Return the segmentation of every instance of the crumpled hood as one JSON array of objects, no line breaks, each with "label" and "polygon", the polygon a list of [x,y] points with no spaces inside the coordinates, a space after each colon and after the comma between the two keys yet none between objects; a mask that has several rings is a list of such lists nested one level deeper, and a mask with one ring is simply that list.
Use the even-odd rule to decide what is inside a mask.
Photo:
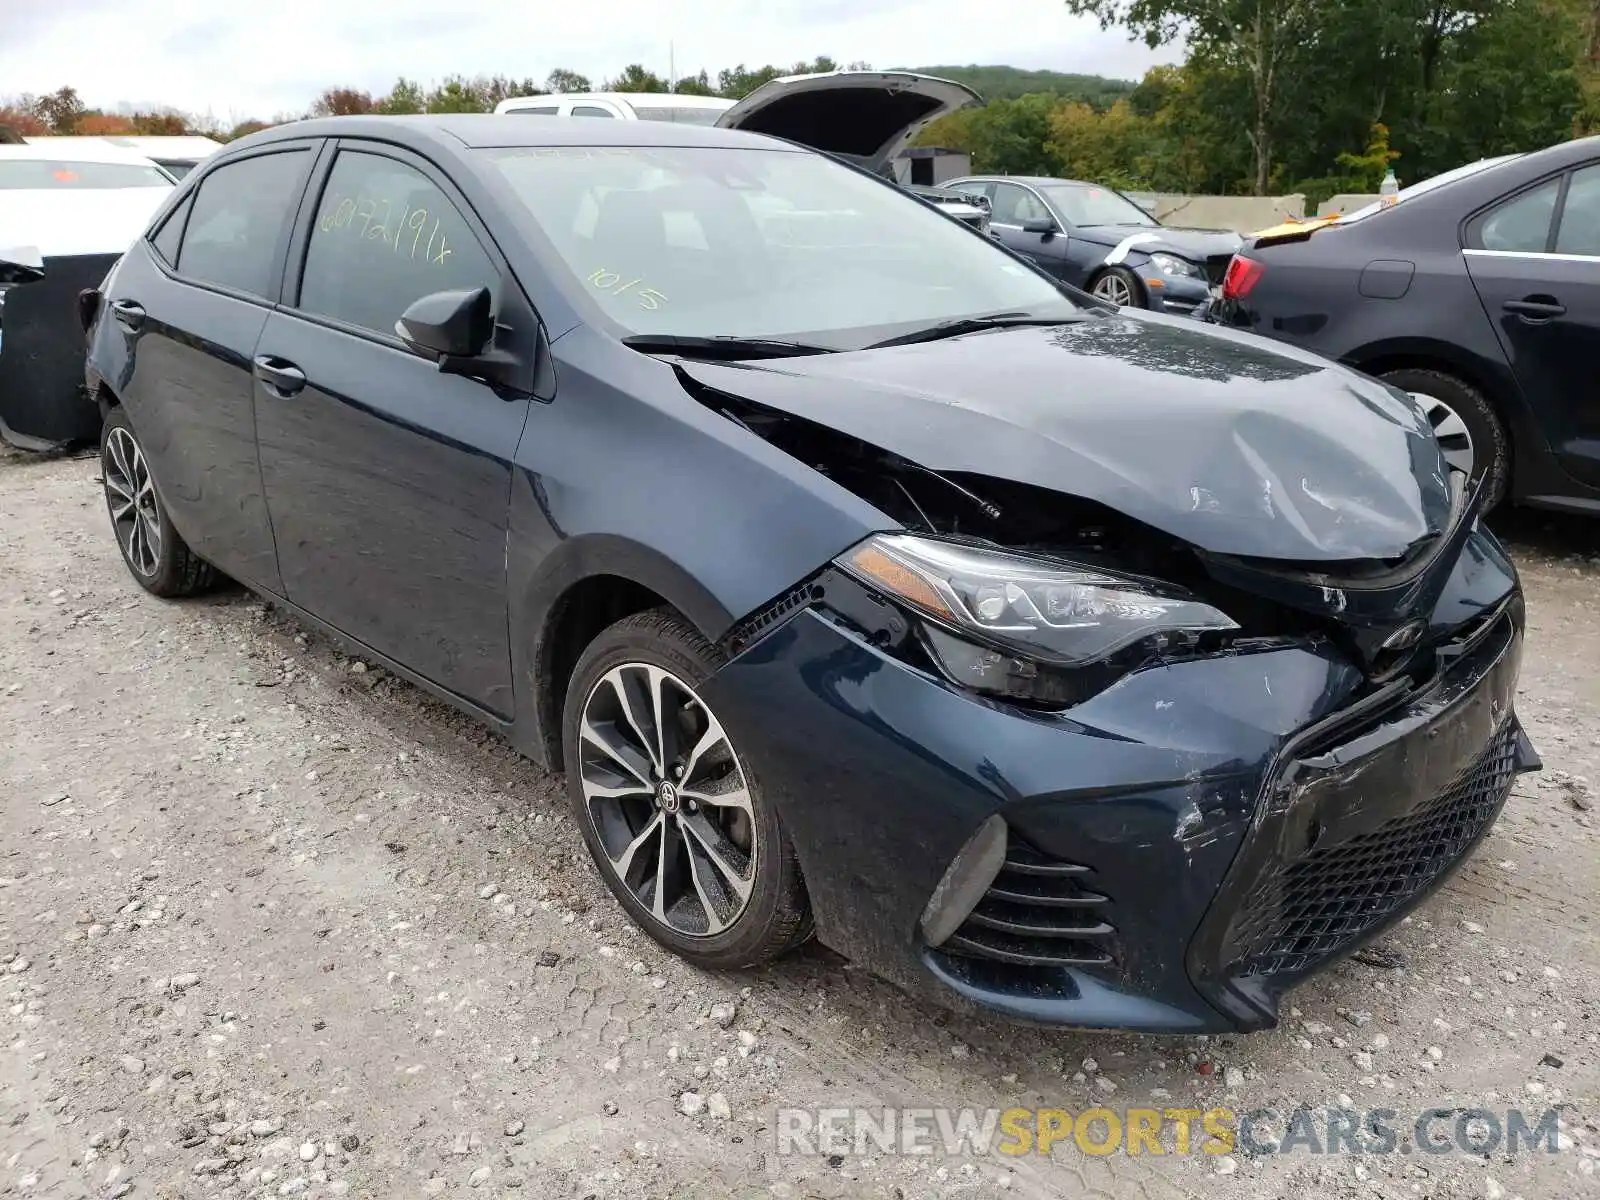
[{"label": "crumpled hood", "polygon": [[1231,256],[1243,248],[1244,240],[1239,234],[1227,231],[1163,227],[1117,226],[1075,226],[1070,233],[1073,238],[1110,246],[1127,244],[1129,249],[1137,249],[1146,253],[1169,252],[1194,262],[1202,262],[1215,257]]},{"label": "crumpled hood", "polygon": [[1451,515],[1447,471],[1429,426],[1412,403],[1385,386],[1311,355],[1165,317],[1099,314],[1062,326],[1013,328],[888,349],[732,364],[683,361],[680,368],[703,385],[825,425],[931,469],[1001,477],[1093,500],[1213,553],[1309,562],[1399,558],[1420,540],[1443,531]]}]

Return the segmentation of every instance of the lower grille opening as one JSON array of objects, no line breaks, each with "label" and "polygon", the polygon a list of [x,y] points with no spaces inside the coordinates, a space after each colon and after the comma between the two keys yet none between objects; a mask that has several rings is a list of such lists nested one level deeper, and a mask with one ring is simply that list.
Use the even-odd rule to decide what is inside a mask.
[{"label": "lower grille opening", "polygon": [[1291,975],[1306,972],[1363,936],[1421,893],[1458,861],[1494,817],[1510,789],[1516,770],[1517,724],[1509,721],[1478,759],[1434,799],[1376,829],[1331,846],[1315,848],[1264,877],[1246,899],[1230,973],[1237,977]]},{"label": "lower grille opening", "polygon": [[1091,868],[1047,857],[1012,833],[1009,837],[1005,861],[990,887],[956,932],[939,948],[949,955],[990,960],[1020,966],[1109,966],[1116,963],[1116,931],[1110,920],[1111,898],[1091,886]]}]

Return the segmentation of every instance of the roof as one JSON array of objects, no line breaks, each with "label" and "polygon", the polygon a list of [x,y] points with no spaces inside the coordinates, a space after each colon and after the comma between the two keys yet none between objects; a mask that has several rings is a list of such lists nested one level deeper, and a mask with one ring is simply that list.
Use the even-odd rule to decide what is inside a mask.
[{"label": "roof", "polygon": [[724,109],[732,107],[736,102],[722,98],[680,93],[630,92],[576,92],[572,93],[550,93],[509,98],[497,105],[497,112],[512,106],[534,105],[562,100],[595,100],[620,101],[631,104],[646,102],[643,106],[656,107],[670,106],[687,108]]},{"label": "roof", "polygon": [[305,137],[370,137],[406,143],[427,142],[473,148],[559,146],[716,146],[774,150],[794,148],[776,139],[709,126],[649,121],[604,121],[591,119],[507,120],[500,114],[432,114],[415,116],[359,116],[316,118],[273,127],[229,144],[231,148]]},{"label": "roof", "polygon": [[35,161],[69,161],[131,164],[149,166],[153,165],[148,157],[133,150],[112,145],[96,137],[55,137],[28,138],[23,145],[6,144],[0,145],[0,157]]}]

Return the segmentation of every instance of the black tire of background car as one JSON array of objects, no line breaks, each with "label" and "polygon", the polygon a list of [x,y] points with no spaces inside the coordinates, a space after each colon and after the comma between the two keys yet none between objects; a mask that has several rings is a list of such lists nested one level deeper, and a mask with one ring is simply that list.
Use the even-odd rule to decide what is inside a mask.
[{"label": "black tire of background car", "polygon": [[[191,550],[173,526],[160,496],[158,484],[155,491],[154,504],[159,525],[161,546],[157,559],[157,569],[149,576],[142,575],[133,565],[120,538],[115,538],[131,576],[145,589],[158,597],[177,598],[195,595],[212,587],[218,578],[215,569]],[[101,470],[106,471],[109,438],[113,429],[122,428],[138,440],[121,405],[111,408],[103,426],[101,440]],[[110,497],[107,493],[108,519],[111,514]]]},{"label": "black tire of background car", "polygon": [[689,961],[708,969],[738,969],[765,965],[804,943],[813,935],[812,918],[797,857],[772,804],[762,794],[755,765],[735,746],[752,800],[757,863],[749,903],[728,929],[709,937],[688,937],[660,924],[614,874],[588,814],[580,782],[579,724],[589,693],[606,673],[623,663],[647,663],[662,667],[697,689],[726,662],[726,657],[672,609],[661,608],[632,615],[608,627],[587,647],[577,664],[567,693],[563,715],[564,770],[574,815],[601,877],[636,924],[665,947]]},{"label": "black tire of background car", "polygon": [[1138,307],[1149,308],[1149,300],[1148,293],[1141,279],[1129,268],[1121,266],[1110,266],[1099,271],[1089,285],[1090,291],[1103,278],[1109,275],[1117,275],[1128,288]]},{"label": "black tire of background car", "polygon": [[1484,505],[1485,512],[1495,509],[1506,497],[1510,480],[1510,442],[1504,427],[1492,405],[1480,391],[1457,377],[1444,372],[1421,368],[1403,368],[1384,373],[1383,381],[1409,393],[1417,393],[1434,397],[1455,411],[1467,428],[1472,441],[1473,453],[1472,483],[1487,475],[1488,481]]}]

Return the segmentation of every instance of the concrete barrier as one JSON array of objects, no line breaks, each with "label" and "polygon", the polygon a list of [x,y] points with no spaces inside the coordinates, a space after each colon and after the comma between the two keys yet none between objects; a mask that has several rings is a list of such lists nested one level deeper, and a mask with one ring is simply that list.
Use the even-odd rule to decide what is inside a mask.
[{"label": "concrete barrier", "polygon": [[1329,198],[1317,207],[1317,216],[1322,217],[1337,214],[1347,214],[1377,201],[1380,197],[1376,194],[1340,194]]},{"label": "concrete barrier", "polygon": [[1300,194],[1270,197],[1129,193],[1134,199],[1165,224],[1183,227],[1227,230],[1246,233],[1276,225],[1289,218],[1302,218],[1305,214],[1305,196]]}]

